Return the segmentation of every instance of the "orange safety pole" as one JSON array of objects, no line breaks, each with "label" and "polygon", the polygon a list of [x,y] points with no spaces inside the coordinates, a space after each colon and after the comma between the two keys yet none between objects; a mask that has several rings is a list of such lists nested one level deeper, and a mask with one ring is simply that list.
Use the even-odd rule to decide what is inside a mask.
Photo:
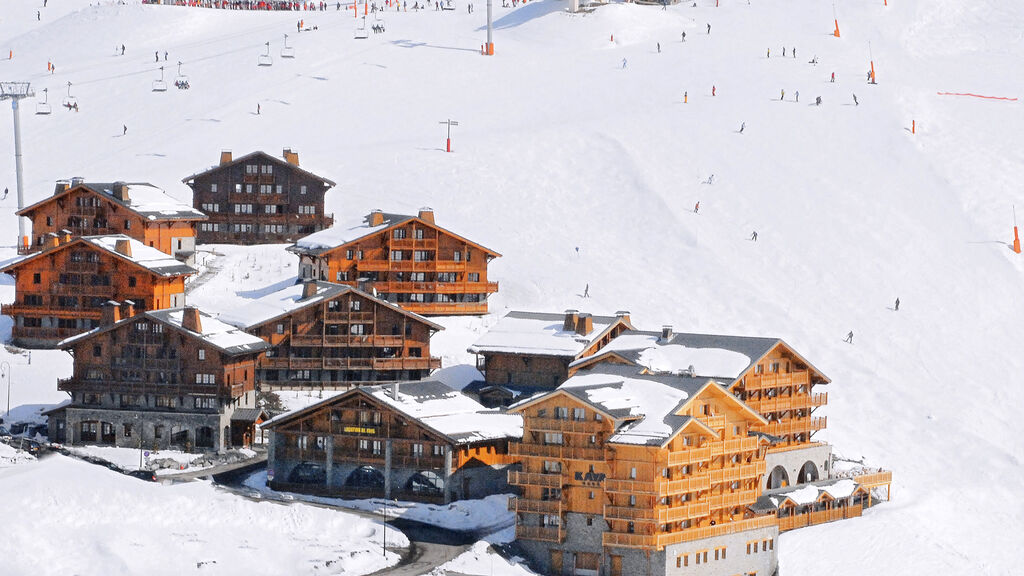
[{"label": "orange safety pole", "polygon": [[871,83],[874,84],[876,83],[875,71],[874,67],[873,60],[871,60]]},{"label": "orange safety pole", "polygon": [[1018,254],[1022,253],[1021,252],[1021,248],[1020,241],[1018,233],[1018,228],[1015,224],[1014,228],[1014,232],[1013,251]]},{"label": "orange safety pole", "polygon": [[353,6],[354,14],[354,18],[358,18],[358,0],[354,0]]},{"label": "orange safety pole", "polygon": [[916,120],[912,120],[912,134],[916,134]]},{"label": "orange safety pole", "polygon": [[840,33],[837,19],[835,20],[835,24],[834,37],[840,38]]},{"label": "orange safety pole", "polygon": [[368,15],[368,1],[366,0],[364,0],[364,15]]}]

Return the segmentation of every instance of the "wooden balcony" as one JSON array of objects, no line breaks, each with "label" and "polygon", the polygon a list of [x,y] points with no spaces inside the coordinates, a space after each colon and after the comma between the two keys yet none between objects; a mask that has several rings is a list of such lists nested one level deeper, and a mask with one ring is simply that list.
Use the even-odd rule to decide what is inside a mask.
[{"label": "wooden balcony", "polygon": [[680,466],[708,460],[711,458],[711,449],[709,445],[703,447],[695,448],[691,447],[681,452],[672,452],[668,454],[667,463],[668,466]]},{"label": "wooden balcony", "polygon": [[605,518],[609,520],[622,520],[638,522],[644,522],[655,523],[657,514],[655,508],[645,507],[635,507],[617,506],[605,505],[603,513]]},{"label": "wooden balcony", "polygon": [[741,490],[720,494],[713,494],[705,497],[702,501],[706,501],[712,510],[716,509],[739,507],[744,507],[756,501],[760,493],[758,488],[747,490]]},{"label": "wooden balcony", "polygon": [[533,486],[554,488],[558,488],[562,486],[562,474],[531,473],[514,470],[509,470],[507,478],[509,484],[519,486]]},{"label": "wooden balcony", "polygon": [[701,501],[696,501],[680,506],[658,509],[658,523],[663,524],[708,516],[710,513],[710,507],[709,502]]},{"label": "wooden balcony", "polygon": [[725,416],[698,416],[697,418],[709,427],[713,429],[717,430],[721,429],[725,427],[727,422]]},{"label": "wooden balcony", "polygon": [[414,271],[431,272],[435,270],[435,261],[431,260],[415,261],[417,260],[389,260],[389,270],[394,271],[403,271],[407,272]]},{"label": "wooden balcony", "polygon": [[427,238],[417,239],[413,238],[395,239],[393,238],[389,240],[389,248],[396,250],[437,250],[437,238]]},{"label": "wooden balcony", "polygon": [[50,286],[49,293],[53,295],[77,296],[85,298],[92,297],[99,297],[112,298],[115,292],[114,286],[97,286],[85,284],[65,284],[55,283]]},{"label": "wooden balcony", "polygon": [[470,282],[437,282],[433,291],[437,293],[452,294],[477,293],[493,293],[498,291],[498,282]]},{"label": "wooden balcony", "polygon": [[787,531],[814,525],[845,519],[859,517],[863,514],[861,505],[850,505],[848,506],[842,506],[827,510],[798,514],[794,514],[777,519],[780,531]]},{"label": "wooden balcony", "polygon": [[662,478],[657,483],[657,494],[660,496],[671,496],[686,493],[690,493],[710,489],[711,483],[710,475],[705,474],[701,474],[685,478],[673,480]]},{"label": "wooden balcony", "polygon": [[655,548],[657,541],[657,536],[652,534],[622,533],[618,532],[604,532],[602,535],[602,544],[606,547],[633,548]]},{"label": "wooden balcony", "polygon": [[439,272],[460,272],[466,270],[466,261],[461,261],[435,260],[435,269]]},{"label": "wooden balcony", "polygon": [[577,420],[546,418],[528,417],[524,419],[524,430],[542,432],[554,432],[588,434],[594,435],[606,429],[603,421],[585,420]]},{"label": "wooden balcony", "polygon": [[577,460],[601,462],[605,461],[605,453],[604,449],[582,447],[567,445],[550,445],[514,442],[509,444],[509,456],[523,458],[540,458]]},{"label": "wooden balcony", "polygon": [[561,543],[564,539],[564,531],[561,526],[534,526],[516,525],[515,533],[517,539],[525,539]]},{"label": "wooden balcony", "polygon": [[415,358],[409,357],[404,358],[376,358],[372,359],[372,367],[376,370],[431,370],[440,368],[441,362],[439,358],[428,357],[426,358],[419,357]]},{"label": "wooden balcony", "polygon": [[386,260],[356,260],[356,269],[359,271],[386,271],[390,270],[390,261]]},{"label": "wooden balcony", "polygon": [[530,499],[512,496],[508,500],[508,509],[517,513],[550,514],[561,514],[562,508],[562,504],[561,500],[550,500]]},{"label": "wooden balcony", "polygon": [[291,335],[290,340],[292,346],[317,347],[402,347],[404,340],[402,336],[392,335],[377,335],[373,334],[359,335],[340,335],[304,334],[302,335]]},{"label": "wooden balcony", "polygon": [[766,466],[765,461],[761,460],[748,464],[720,469],[713,469],[708,472],[711,484],[720,484],[730,482],[757,478],[765,473]]},{"label": "wooden balcony", "polygon": [[809,372],[805,370],[788,373],[766,373],[750,375],[744,378],[743,388],[747,391],[751,391],[805,385],[810,384]]},{"label": "wooden balcony", "polygon": [[343,311],[328,311],[324,313],[325,322],[330,323],[366,323],[374,321],[374,312]]},{"label": "wooden balcony", "polygon": [[443,303],[403,302],[399,304],[402,308],[411,312],[423,315],[475,315],[486,314],[488,310],[488,302]]},{"label": "wooden balcony", "polygon": [[775,436],[783,436],[814,432],[826,428],[827,424],[827,417],[804,417],[802,418],[788,419],[772,422],[763,427],[762,431]]},{"label": "wooden balcony", "polygon": [[289,368],[296,369],[320,369],[324,367],[324,358],[309,358],[291,357],[289,360]]},{"label": "wooden balcony", "polygon": [[857,475],[851,478],[860,485],[867,489],[890,485],[892,481],[892,471],[882,471],[874,473]]},{"label": "wooden balcony", "polygon": [[827,393],[817,393],[813,394],[802,394],[790,396],[777,396],[772,398],[754,399],[747,400],[746,403],[753,409],[763,414],[774,412],[779,412],[808,409],[816,408],[827,404]]},{"label": "wooden balcony", "polygon": [[660,549],[673,544],[735,533],[744,531],[769,527],[776,524],[776,517],[768,515],[764,516],[744,519],[731,522],[726,522],[711,526],[691,528],[676,532],[659,534],[656,539],[657,548]]},{"label": "wooden balcony", "polygon": [[755,437],[744,437],[718,442],[711,442],[709,445],[712,457],[720,456],[739,453],[757,451],[759,444],[759,439]]}]

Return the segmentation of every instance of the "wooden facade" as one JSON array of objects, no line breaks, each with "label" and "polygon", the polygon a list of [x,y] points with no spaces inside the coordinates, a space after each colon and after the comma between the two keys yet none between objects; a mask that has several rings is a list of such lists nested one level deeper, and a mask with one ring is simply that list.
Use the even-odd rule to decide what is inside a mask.
[{"label": "wooden facade", "polygon": [[[511,463],[507,436],[463,439],[451,436],[431,425],[431,418],[420,419],[393,401],[396,393],[404,400],[406,394],[423,394],[435,401],[447,393],[455,415],[468,399],[455,397],[458,393],[437,382],[426,381],[356,388],[305,409],[272,420],[264,427],[271,431],[271,446],[268,466],[274,472],[269,485],[275,489],[362,498],[380,497],[440,503],[462,498],[477,498],[507,490],[504,468]],[[509,419],[513,417],[494,413],[489,417]]]},{"label": "wooden facade", "polygon": [[48,238],[57,235],[82,236],[124,234],[160,251],[187,260],[194,251],[198,223],[206,219],[204,214],[178,202],[150,184],[110,183],[86,183],[76,179],[72,181],[58,181],[53,195],[19,211],[18,215],[28,218],[32,221],[32,237],[19,245],[19,253],[26,254],[43,250]]},{"label": "wooden facade", "polygon": [[310,281],[267,295],[263,300],[274,302],[289,301],[291,309],[268,318],[254,318],[246,312],[249,306],[221,315],[225,320],[261,338],[271,346],[258,360],[258,375],[261,385],[277,388],[338,388],[378,382],[422,379],[440,366],[440,359],[430,356],[430,338],[441,326],[349,286]]},{"label": "wooden facade", "polygon": [[311,278],[359,286],[365,291],[375,290],[380,297],[419,315],[464,315],[487,314],[487,297],[498,290],[498,283],[488,279],[488,263],[501,254],[435,225],[433,210],[423,209],[416,216],[392,215],[376,211],[367,216],[365,222],[371,232],[351,240],[314,247],[304,239],[289,249],[300,256],[300,270],[303,278]]},{"label": "wooden facade", "polygon": [[331,226],[334,217],[325,213],[325,193],[336,184],[327,179],[300,168],[297,152],[285,148],[283,161],[259,150],[234,160],[230,152],[222,152],[219,165],[202,172],[186,177],[183,181],[193,190],[193,206],[207,215],[209,219],[199,226],[198,239],[200,243],[253,244],[288,242]]},{"label": "wooden facade", "polygon": [[0,313],[14,318],[13,343],[26,347],[53,347],[61,340],[87,331],[97,326],[101,318],[101,305],[108,300],[132,301],[137,312],[183,305],[185,281],[195,270],[126,236],[86,237],[73,238],[68,235],[60,239],[51,236],[52,242],[44,251],[13,262],[0,271],[15,277],[15,302],[0,307]]},{"label": "wooden facade", "polygon": [[[255,387],[256,357],[266,346],[261,340],[225,325],[191,307],[139,313],[122,318],[120,313],[131,314],[130,306],[109,303],[105,306],[103,323],[98,329],[62,344],[74,357],[73,376],[58,381],[58,389],[71,395],[71,404],[62,407],[66,444],[93,443],[145,448],[216,449],[247,444],[252,440],[253,424],[262,416],[256,406]],[[256,413],[246,418],[232,418],[238,409]]]}]

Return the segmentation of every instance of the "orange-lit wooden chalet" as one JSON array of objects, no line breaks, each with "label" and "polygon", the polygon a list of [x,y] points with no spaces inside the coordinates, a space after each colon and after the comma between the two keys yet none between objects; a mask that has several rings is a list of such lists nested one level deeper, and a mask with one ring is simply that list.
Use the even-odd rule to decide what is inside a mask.
[{"label": "orange-lit wooden chalet", "polygon": [[300,278],[310,278],[359,286],[366,292],[375,291],[380,297],[415,313],[427,315],[452,315],[487,314],[487,297],[498,290],[498,283],[488,280],[488,263],[500,253],[436,225],[432,209],[421,209],[417,215],[386,214],[378,210],[359,220],[347,223],[339,222],[333,227],[301,239],[288,249],[300,256]]},{"label": "orange-lit wooden chalet", "polygon": [[425,380],[355,388],[308,407],[275,418],[263,425],[271,434],[268,467],[270,484],[272,488],[353,497],[379,497],[432,502],[447,502],[455,499],[476,498],[507,491],[508,443],[522,434],[522,420],[520,416],[490,410],[438,381]]},{"label": "orange-lit wooden chalet", "polygon": [[43,251],[19,258],[0,270],[15,277],[15,302],[0,307],[0,313],[14,318],[13,343],[26,347],[53,347],[62,339],[87,331],[97,326],[101,317],[101,306],[110,299],[121,302],[130,300],[137,311],[153,310],[183,305],[185,278],[195,273],[193,268],[156,249],[124,235],[78,237],[49,235]]},{"label": "orange-lit wooden chalet", "polygon": [[220,319],[261,337],[272,346],[260,358],[258,380],[261,385],[276,388],[342,388],[369,383],[421,379],[440,366],[440,359],[430,355],[430,337],[443,326],[350,286],[318,281],[307,281],[286,287],[222,313]]},{"label": "orange-lit wooden chalet", "polygon": [[79,178],[57,182],[54,194],[17,212],[19,216],[29,218],[32,223],[32,237],[19,246],[20,254],[43,250],[49,235],[86,236],[124,234],[148,246],[189,262],[195,251],[197,224],[207,218],[203,213],[172,197],[152,184],[119,182],[107,183],[88,183]]}]

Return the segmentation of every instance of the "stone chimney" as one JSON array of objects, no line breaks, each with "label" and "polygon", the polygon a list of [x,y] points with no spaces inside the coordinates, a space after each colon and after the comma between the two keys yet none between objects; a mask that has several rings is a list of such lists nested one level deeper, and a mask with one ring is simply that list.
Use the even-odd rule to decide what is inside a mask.
[{"label": "stone chimney", "polygon": [[615,311],[615,316],[620,319],[628,323],[630,322],[630,311],[626,310]]},{"label": "stone chimney", "polygon": [[126,257],[131,258],[132,256],[132,252],[130,240],[126,238],[122,239],[117,239],[115,242],[115,252],[116,252]]},{"label": "stone chimney", "polygon": [[70,184],[71,187],[73,187],[81,185],[85,182],[83,177],[72,177]]},{"label": "stone chimney", "polygon": [[289,148],[284,148],[283,153],[284,159],[290,164],[295,166],[299,166],[299,157],[297,152],[293,151]]},{"label": "stone chimney", "polygon": [[383,212],[378,209],[372,211],[369,215],[367,219],[370,227],[381,226],[384,222]]},{"label": "stone chimney", "polygon": [[55,187],[54,195],[58,195],[63,192],[70,188],[70,180],[57,180]]},{"label": "stone chimney", "polygon": [[113,196],[118,200],[125,203],[130,203],[130,198],[128,189],[128,185],[124,182],[115,182],[113,185]]},{"label": "stone chimney", "polygon": [[664,342],[670,340],[673,336],[673,329],[672,325],[663,325],[662,327],[661,338]]},{"label": "stone chimney", "polygon": [[232,152],[229,150],[222,150],[220,154],[220,165],[224,165],[232,162]]},{"label": "stone chimney", "polygon": [[198,307],[190,306],[186,306],[183,310],[182,327],[187,330],[198,333],[202,333],[202,329]]},{"label": "stone chimney", "polygon": [[135,304],[132,300],[128,299],[120,303],[120,314],[121,318],[129,318],[135,316]]},{"label": "stone chimney", "polygon": [[104,302],[101,306],[101,326],[109,326],[114,324],[121,320],[120,304],[112,300]]},{"label": "stone chimney", "polygon": [[314,296],[317,294],[318,288],[316,281],[311,280],[303,281],[302,294],[301,299],[304,300]]},{"label": "stone chimney", "polygon": [[429,223],[434,224],[434,212],[432,208],[428,207],[424,207],[419,209],[418,215],[419,219]]},{"label": "stone chimney", "polygon": [[578,335],[586,335],[593,331],[593,316],[589,313],[580,313],[577,322],[575,329]]},{"label": "stone chimney", "polygon": [[575,331],[576,329],[577,323],[579,316],[578,310],[572,309],[566,309],[565,314],[563,325],[563,331]]},{"label": "stone chimney", "polygon": [[399,392],[400,384],[397,380],[391,384],[391,395],[393,399],[397,402],[399,398]]},{"label": "stone chimney", "polygon": [[43,242],[43,250],[45,251],[50,249],[55,248],[60,245],[60,237],[57,233],[50,232],[45,235]]}]

